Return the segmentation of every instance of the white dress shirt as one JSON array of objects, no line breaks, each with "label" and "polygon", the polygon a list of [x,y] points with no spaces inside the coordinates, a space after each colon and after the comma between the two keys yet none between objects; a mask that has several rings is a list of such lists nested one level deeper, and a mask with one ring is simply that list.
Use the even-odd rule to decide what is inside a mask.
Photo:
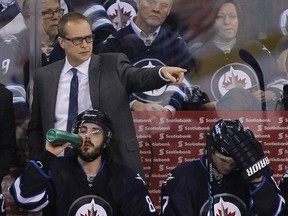
[{"label": "white dress shirt", "polygon": [[[68,115],[69,104],[70,84],[73,74],[70,70],[72,68],[66,57],[65,63],[60,76],[57,94],[55,114],[55,128],[66,131]],[[77,74],[78,78],[78,114],[88,109],[92,109],[92,104],[90,96],[89,79],[88,71],[91,58],[84,62],[76,68],[78,70]]]}]

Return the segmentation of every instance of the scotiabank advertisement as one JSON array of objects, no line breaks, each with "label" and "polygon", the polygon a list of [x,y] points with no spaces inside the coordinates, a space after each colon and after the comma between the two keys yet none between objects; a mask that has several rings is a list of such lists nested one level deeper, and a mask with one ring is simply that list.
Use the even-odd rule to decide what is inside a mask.
[{"label": "scotiabank advertisement", "polygon": [[274,170],[274,179],[278,182],[284,173],[288,165],[288,112],[270,111],[263,112],[251,111],[204,111],[183,111],[176,112],[173,118],[167,117],[165,112],[133,112],[135,126],[143,162],[146,180],[149,184],[149,190],[157,209],[160,209],[160,195],[162,183],[168,173],[177,166],[183,163],[197,159],[203,154],[205,154],[205,144],[206,146],[205,134],[210,131],[216,121],[220,119],[237,119],[242,123],[245,128],[253,131],[255,136],[262,144],[265,154],[269,157],[271,166]]}]

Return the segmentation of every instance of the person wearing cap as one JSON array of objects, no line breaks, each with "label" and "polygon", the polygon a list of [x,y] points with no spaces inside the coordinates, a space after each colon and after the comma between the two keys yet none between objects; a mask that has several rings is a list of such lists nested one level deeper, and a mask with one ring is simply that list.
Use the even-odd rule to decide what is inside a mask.
[{"label": "person wearing cap", "polygon": [[269,216],[276,215],[288,215],[283,212],[285,202],[282,193],[277,186],[272,176],[273,172],[269,165],[269,159],[264,154],[260,143],[255,138],[252,131],[248,129],[245,130],[242,124],[237,120],[225,120],[221,119],[215,123],[210,133],[207,133],[206,140],[206,146],[207,154],[203,155],[199,160],[185,163],[177,167],[169,173],[167,179],[163,183],[161,193],[161,216],[180,216],[195,215],[199,216],[216,215],[236,215],[234,216],[253,215]]},{"label": "person wearing cap", "polygon": [[82,215],[131,216],[141,216],[158,215],[149,195],[148,190],[142,178],[131,169],[124,165],[113,161],[110,154],[110,144],[112,139],[113,129],[112,123],[108,115],[98,110],[90,109],[79,114],[72,128],[72,133],[81,136],[83,140],[83,144],[79,147],[74,149],[74,156],[68,157],[56,157],[71,144],[67,142],[60,146],[46,141],[45,149],[37,161],[31,160],[23,174],[15,180],[9,190],[16,204],[22,208],[31,211],[38,211],[43,209],[43,216],[61,216],[65,215],[69,216]]}]

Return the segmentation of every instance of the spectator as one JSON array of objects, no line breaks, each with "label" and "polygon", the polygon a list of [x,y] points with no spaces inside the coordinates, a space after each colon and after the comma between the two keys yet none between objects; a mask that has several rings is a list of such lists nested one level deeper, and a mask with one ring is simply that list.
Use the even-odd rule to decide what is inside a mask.
[{"label": "spectator", "polygon": [[75,150],[75,157],[56,157],[63,149],[68,147],[69,143],[56,146],[47,141],[45,150],[37,161],[30,161],[25,171],[13,184],[9,190],[17,205],[25,209],[32,211],[38,211],[43,209],[43,215],[54,216],[71,215],[96,215],[119,216],[140,216],[157,215],[156,210],[152,202],[147,189],[142,178],[129,168],[112,161],[109,154],[110,144],[113,132],[113,127],[110,118],[103,112],[96,110],[86,110],[78,115],[73,127],[73,133],[80,135],[83,140],[83,145]]},{"label": "spectator", "polygon": [[[50,59],[50,55],[55,55],[51,53],[53,50],[57,45],[57,39],[58,31],[57,26],[60,19],[63,15],[64,13],[64,9],[60,7],[60,0],[43,0],[41,3],[41,13],[42,17],[41,21],[42,25],[41,32],[41,41],[42,59],[41,57],[42,63],[41,61],[42,66],[49,64]],[[27,24],[29,27],[31,10],[33,1],[29,0],[24,0],[23,5],[23,14]],[[62,55],[65,55],[63,51],[59,50],[60,46],[53,51],[62,53]],[[26,33],[22,34],[28,34],[27,30]],[[57,53],[54,54],[56,55],[60,55]]]},{"label": "spectator", "polygon": [[259,215],[263,216],[282,215],[288,215],[282,212],[285,203],[281,192],[277,186],[272,176],[273,172],[269,165],[269,159],[265,156],[260,142],[256,140],[252,132],[248,129],[245,130],[242,124],[237,120],[221,120],[215,123],[211,132],[207,134],[206,145],[207,153],[198,160],[183,164],[171,171],[166,180],[163,184],[161,194],[161,216],[178,216],[197,215],[201,216],[214,215]]},{"label": "spectator", "polygon": [[[126,56],[122,54],[101,54],[96,56],[92,54],[92,30],[91,25],[85,16],[79,13],[74,12],[63,15],[58,24],[59,42],[61,46],[65,51],[66,56],[65,60],[58,61],[45,67],[41,68],[35,72],[33,94],[33,98],[31,118],[27,129],[29,141],[30,157],[35,159],[44,149],[44,141],[43,137],[50,128],[55,128],[69,131],[67,121],[74,118],[76,114],[91,108],[98,108],[106,112],[112,119],[115,129],[115,134],[113,140],[114,145],[111,145],[113,155],[116,161],[131,167],[136,171],[143,175],[140,153],[131,112],[129,107],[128,96],[132,92],[149,90],[161,87],[171,81],[179,85],[184,77],[185,69],[174,67],[157,67],[149,69],[141,69],[131,66]],[[71,94],[71,100],[75,96],[76,100],[74,105],[69,102],[70,86],[72,75],[71,67],[76,73],[72,83],[77,80],[79,85],[78,90],[79,96]],[[69,115],[69,109],[75,113],[74,115]]]},{"label": "spectator", "polygon": [[[1,103],[0,110],[0,153],[1,157],[0,158],[0,182],[2,183],[5,175],[7,175],[10,168],[15,157],[16,148],[15,121],[14,117],[13,106],[13,96],[12,92],[6,89],[4,85],[0,84],[0,99]],[[0,187],[0,216],[6,216],[6,213],[4,201],[4,197],[2,191],[2,187]]]},{"label": "spectator", "polygon": [[206,104],[205,109],[232,110],[257,110],[261,109],[274,110],[276,103],[282,93],[283,85],[288,82],[285,76],[276,72],[275,62],[272,56],[265,46],[257,41],[250,40],[241,36],[241,14],[239,6],[232,0],[220,1],[219,8],[214,25],[215,33],[212,39],[204,44],[204,45],[193,53],[196,60],[196,70],[192,78],[192,82],[200,86],[201,90],[207,93],[212,103]]},{"label": "spectator", "polygon": [[[116,31],[107,13],[106,8],[111,1],[105,2],[101,0],[81,0],[83,1],[75,0],[61,0],[61,6],[67,8],[69,12],[77,12],[85,15],[90,22],[92,26],[93,37],[93,44],[95,45],[100,43],[107,38],[107,36]],[[50,58],[50,63],[60,60],[65,58],[65,54],[63,49],[58,42],[55,45],[55,52],[52,52]]]},{"label": "spectator", "polygon": [[[173,0],[155,0],[151,1],[147,0],[137,0],[137,16],[132,19],[130,24],[111,35],[101,44],[96,49],[97,53],[115,52],[124,53],[135,67],[150,67],[170,65],[174,65],[188,69],[192,69],[193,63],[190,53],[184,41],[181,36],[168,26],[163,24],[169,14],[173,4]],[[182,109],[185,96],[183,89],[190,86],[192,86],[186,78],[181,86],[176,86],[172,84],[168,84],[160,89],[147,92],[139,92],[133,93],[130,97],[130,105],[132,110],[137,111],[164,111],[166,110],[173,111]]]}]

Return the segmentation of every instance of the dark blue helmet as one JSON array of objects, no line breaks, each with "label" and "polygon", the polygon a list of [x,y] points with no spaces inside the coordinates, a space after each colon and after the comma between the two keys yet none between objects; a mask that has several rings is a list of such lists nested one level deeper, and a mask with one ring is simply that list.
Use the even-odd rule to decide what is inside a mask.
[{"label": "dark blue helmet", "polygon": [[229,152],[228,149],[224,149],[231,145],[229,145],[230,140],[226,140],[223,134],[227,134],[227,130],[234,128],[238,128],[237,129],[241,134],[241,132],[245,133],[244,127],[243,126],[240,122],[239,120],[224,120],[222,119],[217,121],[210,132],[212,140],[211,146],[214,151],[216,150],[222,154],[226,156],[229,156]]},{"label": "dark blue helmet", "polygon": [[106,113],[100,111],[95,109],[90,109],[83,112],[78,115],[74,124],[73,125],[72,129],[72,133],[78,134],[79,133],[79,129],[82,125],[82,124],[86,122],[93,123],[97,124],[97,125],[101,126],[104,131],[105,141],[107,143],[109,143],[112,137],[112,132],[113,132],[111,119],[109,117]]}]

